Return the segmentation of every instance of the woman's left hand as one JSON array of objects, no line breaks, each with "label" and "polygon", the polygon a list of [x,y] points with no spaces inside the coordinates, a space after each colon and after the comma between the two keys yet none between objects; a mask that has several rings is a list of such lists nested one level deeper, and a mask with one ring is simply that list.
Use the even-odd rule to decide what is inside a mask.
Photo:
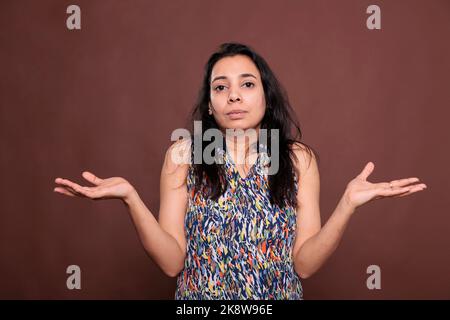
[{"label": "woman's left hand", "polygon": [[373,172],[374,166],[374,162],[368,162],[360,174],[348,184],[343,197],[347,205],[354,209],[370,201],[378,199],[400,197],[407,196],[419,191],[423,190],[427,187],[424,183],[418,184],[412,184],[420,181],[417,177],[394,180],[388,182],[372,183],[367,181],[368,176]]}]

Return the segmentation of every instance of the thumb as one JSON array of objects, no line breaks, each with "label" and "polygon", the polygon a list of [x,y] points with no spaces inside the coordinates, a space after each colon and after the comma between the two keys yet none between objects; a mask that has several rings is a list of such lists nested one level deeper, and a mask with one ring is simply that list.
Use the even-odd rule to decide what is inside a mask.
[{"label": "thumb", "polygon": [[84,171],[82,174],[82,175],[85,179],[93,184],[98,185],[103,182],[103,180],[96,176],[92,173],[88,171]]},{"label": "thumb", "polygon": [[359,176],[361,179],[366,180],[371,173],[373,172],[374,168],[374,163],[372,162],[368,162],[362,171],[359,175]]}]

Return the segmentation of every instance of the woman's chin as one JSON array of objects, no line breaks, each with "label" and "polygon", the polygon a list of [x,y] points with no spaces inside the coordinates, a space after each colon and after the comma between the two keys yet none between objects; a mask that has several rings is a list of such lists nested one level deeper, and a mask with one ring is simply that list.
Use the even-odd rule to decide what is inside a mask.
[{"label": "woman's chin", "polygon": [[234,123],[229,123],[227,127],[228,129],[232,129],[237,130],[237,129],[246,130],[252,128],[251,126],[247,125],[244,123],[239,123],[236,121],[232,122]]}]

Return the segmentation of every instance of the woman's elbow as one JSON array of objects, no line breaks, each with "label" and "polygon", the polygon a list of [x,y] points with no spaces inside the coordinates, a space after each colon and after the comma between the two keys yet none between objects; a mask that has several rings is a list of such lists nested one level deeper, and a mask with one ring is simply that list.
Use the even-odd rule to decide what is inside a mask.
[{"label": "woman's elbow", "polygon": [[171,268],[167,268],[167,270],[164,270],[164,272],[168,277],[175,278],[181,273],[184,268],[184,263],[177,266],[172,266]]},{"label": "woman's elbow", "polygon": [[164,272],[168,277],[172,278],[176,278],[179,274],[181,272],[173,271],[167,271],[165,272]]},{"label": "woman's elbow", "polygon": [[307,272],[304,272],[303,268],[297,267],[294,268],[294,269],[297,274],[301,279],[305,279],[309,278],[312,274]]},{"label": "woman's elbow", "polygon": [[306,279],[310,277],[311,275],[310,274],[302,273],[298,273],[299,277],[302,279]]}]

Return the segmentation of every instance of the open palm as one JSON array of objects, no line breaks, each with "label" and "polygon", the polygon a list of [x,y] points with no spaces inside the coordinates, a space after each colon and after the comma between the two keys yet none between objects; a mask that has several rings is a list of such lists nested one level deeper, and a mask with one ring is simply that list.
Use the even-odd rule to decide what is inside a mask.
[{"label": "open palm", "polygon": [[420,180],[416,177],[399,179],[388,182],[372,183],[367,180],[368,176],[373,172],[374,168],[373,162],[368,162],[362,172],[354,179],[350,181],[345,192],[345,198],[348,204],[350,204],[354,209],[368,202],[373,200],[391,197],[401,197],[410,195],[416,192],[424,190],[427,186],[423,183],[419,184],[413,184]]},{"label": "open palm", "polygon": [[74,197],[74,196],[90,198],[94,200],[105,199],[122,199],[129,195],[133,188],[129,182],[123,178],[119,177],[114,177],[102,179],[90,172],[86,171],[81,174],[85,179],[95,186],[80,186],[80,185],[67,179],[60,178],[56,178],[55,181],[59,186],[54,188],[54,191],[65,195]]}]

